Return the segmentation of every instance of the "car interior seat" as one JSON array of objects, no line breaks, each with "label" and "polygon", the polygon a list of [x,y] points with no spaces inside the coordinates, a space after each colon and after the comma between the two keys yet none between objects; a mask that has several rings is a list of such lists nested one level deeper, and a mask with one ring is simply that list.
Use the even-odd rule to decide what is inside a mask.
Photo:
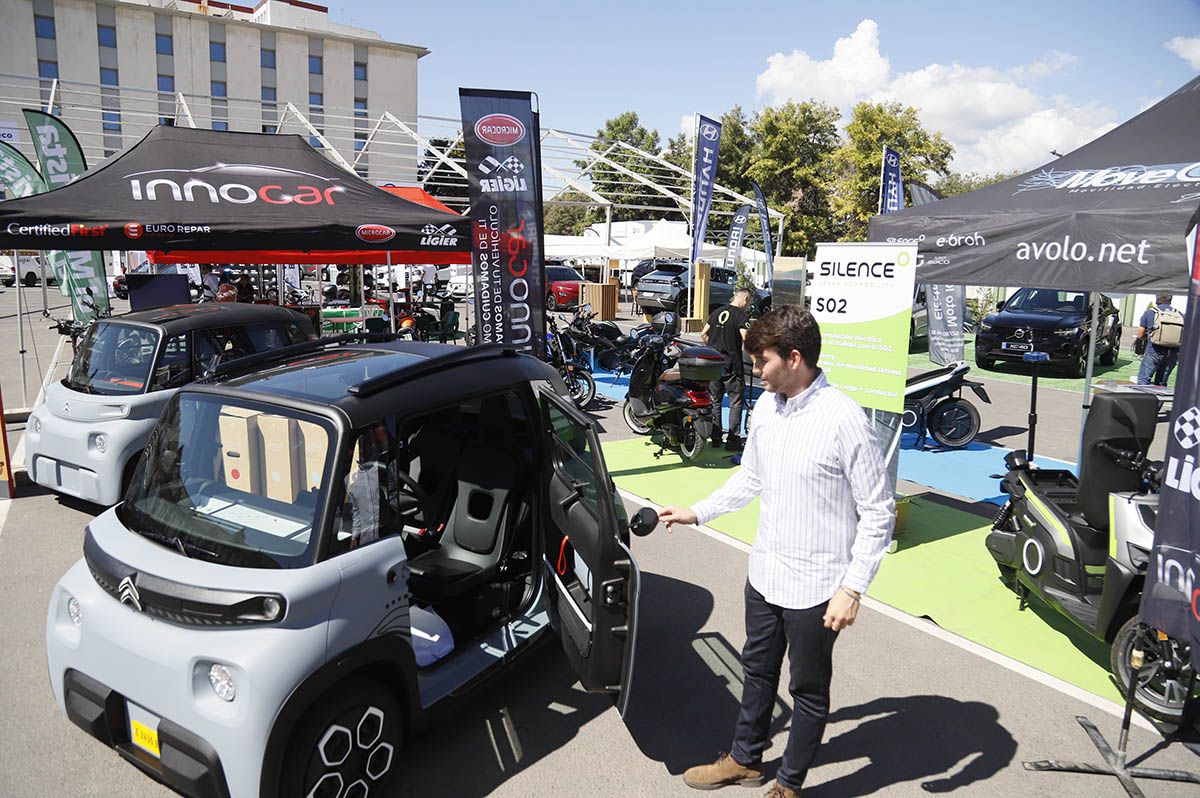
[{"label": "car interior seat", "polygon": [[[1108,506],[1109,494],[1113,492],[1138,490],[1141,486],[1139,474],[1114,462],[1111,456],[1102,450],[1100,444],[1105,443],[1113,447],[1134,451],[1147,451],[1153,439],[1157,418],[1158,399],[1151,395],[1121,395],[1101,392],[1093,397],[1084,428],[1084,438],[1076,499],[1082,518],[1071,517],[1075,521],[1083,520],[1094,529],[1107,532],[1109,525]],[[1119,406],[1134,420],[1132,430],[1128,421],[1118,418]]]},{"label": "car interior seat", "polygon": [[446,528],[436,548],[409,561],[410,575],[409,586],[415,596],[434,603],[459,596],[495,577],[504,554],[504,545],[518,516],[520,472],[516,459],[501,441],[505,429],[511,421],[505,396],[486,397],[481,403],[477,429],[464,446],[459,457],[454,484],[455,493]]}]

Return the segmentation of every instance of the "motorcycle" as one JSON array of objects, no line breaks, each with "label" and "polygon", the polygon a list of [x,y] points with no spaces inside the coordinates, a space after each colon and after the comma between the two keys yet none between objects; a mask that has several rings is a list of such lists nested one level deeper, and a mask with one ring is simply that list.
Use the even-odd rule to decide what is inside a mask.
[{"label": "motorcycle", "polygon": [[594,400],[596,393],[596,383],[586,365],[579,356],[572,343],[563,334],[553,316],[547,315],[546,352],[547,362],[557,369],[565,384],[572,400],[579,409],[585,409]]},{"label": "motorcycle", "polygon": [[596,314],[590,304],[583,304],[577,309],[574,317],[564,333],[575,342],[578,347],[590,350],[596,364],[602,369],[619,374],[631,368],[633,355],[638,337],[650,326],[645,324],[637,326],[630,335],[624,334],[614,322],[609,320],[595,321]]},{"label": "motorcycle", "polygon": [[938,444],[945,448],[961,448],[970,444],[978,434],[980,426],[979,412],[970,401],[961,397],[962,388],[968,387],[983,401],[990,404],[990,399],[983,384],[965,379],[971,367],[964,362],[958,362],[936,370],[908,378],[906,385],[904,409],[902,423],[905,431],[917,433],[917,449],[924,449],[927,434],[931,435]]},{"label": "motorcycle", "polygon": [[1007,585],[1017,593],[1023,610],[1031,593],[1098,640],[1111,644],[1110,668],[1125,695],[1133,676],[1132,653],[1142,651],[1144,660],[1137,667],[1134,705],[1149,717],[1168,722],[1178,722],[1193,678],[1188,645],[1140,623],[1137,615],[1153,542],[1161,463],[1148,460],[1146,454],[1153,439],[1158,409],[1157,398],[1146,395],[1121,396],[1102,394],[1094,396],[1084,427],[1084,445],[1078,480],[1071,471],[1032,467],[1023,449],[1006,455],[1007,472],[1002,479],[1002,489],[1010,498],[997,515],[985,542]]},{"label": "motorcycle", "polygon": [[628,393],[622,408],[623,417],[630,430],[641,435],[658,434],[661,448],[654,456],[660,457],[666,448],[677,449],[686,462],[695,462],[700,458],[713,429],[715,408],[708,387],[710,381],[719,378],[725,362],[724,356],[711,347],[683,345],[661,334],[651,332],[640,337],[634,354]]}]

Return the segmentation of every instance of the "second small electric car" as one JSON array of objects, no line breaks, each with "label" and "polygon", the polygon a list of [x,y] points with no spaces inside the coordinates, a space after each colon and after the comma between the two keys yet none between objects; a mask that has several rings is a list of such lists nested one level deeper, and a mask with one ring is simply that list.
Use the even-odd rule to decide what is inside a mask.
[{"label": "second small electric car", "polygon": [[86,533],[83,556],[54,589],[47,616],[47,657],[55,698],[71,720],[153,777],[191,796],[383,796],[398,776],[397,750],[437,702],[488,675],[553,627],[585,690],[616,693],[618,710],[625,711],[636,636],[639,572],[630,549],[630,531],[647,535],[658,520],[648,508],[628,522],[602,458],[595,426],[574,407],[554,369],[497,345],[468,348],[397,341],[305,344],[236,363],[221,381],[188,385],[170,400],[123,503],[93,520]]}]

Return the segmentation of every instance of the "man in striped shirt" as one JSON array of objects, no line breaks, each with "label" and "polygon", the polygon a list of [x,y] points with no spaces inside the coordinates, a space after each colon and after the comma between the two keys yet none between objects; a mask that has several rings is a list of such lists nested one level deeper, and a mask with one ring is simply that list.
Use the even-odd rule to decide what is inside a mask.
[{"label": "man in striped shirt", "polygon": [[765,390],[754,409],[741,467],[719,490],[692,507],[665,506],[659,516],[667,525],[704,523],[760,497],[760,518],[745,590],[746,641],[742,654],[744,688],[731,751],[710,764],[691,768],[683,774],[687,785],[704,790],[734,784],[757,786],[763,782],[762,753],[766,746],[785,650],[790,652],[789,690],[794,704],[788,743],[769,798],[796,797],[820,744],[828,715],[833,646],[839,631],[855,623],[860,598],[874,576],[892,535],[895,508],[891,486],[873,429],[862,409],[849,397],[829,385],[818,365],[821,345],[820,329],[810,313],[796,306],[781,306],[752,324],[745,341]]}]

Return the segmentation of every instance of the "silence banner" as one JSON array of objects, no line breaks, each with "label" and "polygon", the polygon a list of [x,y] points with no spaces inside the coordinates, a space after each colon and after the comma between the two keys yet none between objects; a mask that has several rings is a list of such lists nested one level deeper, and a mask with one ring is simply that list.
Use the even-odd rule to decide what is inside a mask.
[{"label": "silence banner", "polygon": [[531,93],[491,90],[459,89],[466,165],[468,171],[473,265],[476,309],[475,328],[477,342],[513,344],[522,352],[542,356],[545,342],[545,291],[539,163],[537,157],[537,127]]},{"label": "silence banner", "polygon": [[1181,345],[1171,421],[1152,550],[1150,554],[1140,612],[1143,621],[1190,646],[1192,666],[1200,666],[1200,565],[1200,466],[1196,462],[1200,447],[1200,319],[1200,252],[1196,246],[1200,213],[1199,208],[1191,218],[1187,235],[1187,249],[1190,268],[1190,286],[1184,333]]},{"label": "silence banner", "polygon": [[[65,186],[84,174],[88,168],[78,141],[68,126],[56,117],[40,111],[25,109],[23,113],[41,169],[43,182],[49,191]],[[102,251],[96,250],[75,250],[66,253],[66,266],[63,270],[69,298],[72,304],[74,319],[84,321],[106,315],[110,309],[107,282]],[[91,291],[90,301],[86,293],[89,287]]]}]

